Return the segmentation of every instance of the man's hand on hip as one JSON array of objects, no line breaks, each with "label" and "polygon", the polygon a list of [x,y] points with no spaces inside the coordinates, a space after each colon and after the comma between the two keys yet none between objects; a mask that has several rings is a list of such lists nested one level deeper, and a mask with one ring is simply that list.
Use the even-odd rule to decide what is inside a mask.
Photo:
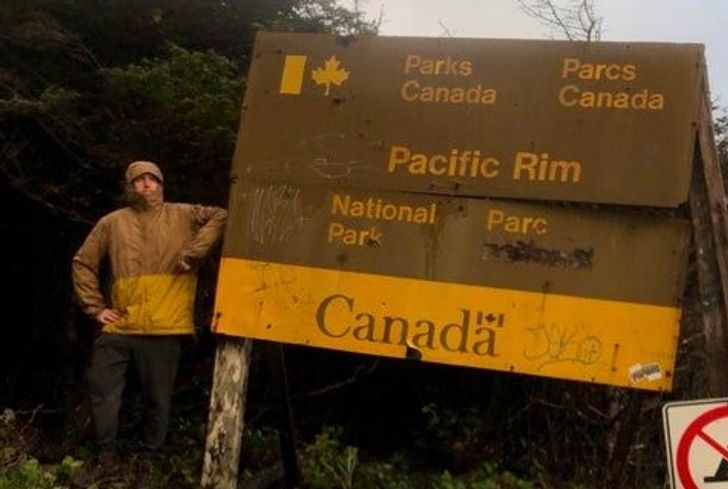
[{"label": "man's hand on hip", "polygon": [[96,320],[103,325],[109,324],[118,320],[123,316],[117,309],[106,308],[104,309],[96,315]]},{"label": "man's hand on hip", "polygon": [[187,272],[191,270],[193,265],[193,259],[184,253],[180,255],[177,263],[178,271]]}]

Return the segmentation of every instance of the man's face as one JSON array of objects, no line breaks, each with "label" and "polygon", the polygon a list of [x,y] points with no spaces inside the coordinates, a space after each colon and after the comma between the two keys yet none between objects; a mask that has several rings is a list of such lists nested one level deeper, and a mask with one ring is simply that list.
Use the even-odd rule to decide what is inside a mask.
[{"label": "man's face", "polygon": [[160,183],[155,176],[149,173],[144,173],[132,181],[135,192],[139,194],[144,196],[148,196],[153,194],[159,189]]}]

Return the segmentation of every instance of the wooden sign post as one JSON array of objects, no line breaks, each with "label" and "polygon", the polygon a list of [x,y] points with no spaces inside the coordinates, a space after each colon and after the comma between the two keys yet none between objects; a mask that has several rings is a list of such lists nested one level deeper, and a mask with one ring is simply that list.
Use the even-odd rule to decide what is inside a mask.
[{"label": "wooden sign post", "polygon": [[218,341],[215,363],[213,384],[210,404],[206,443],[201,482],[201,487],[205,489],[236,489],[237,485],[239,461],[244,424],[245,400],[250,359],[251,340],[220,337]]}]

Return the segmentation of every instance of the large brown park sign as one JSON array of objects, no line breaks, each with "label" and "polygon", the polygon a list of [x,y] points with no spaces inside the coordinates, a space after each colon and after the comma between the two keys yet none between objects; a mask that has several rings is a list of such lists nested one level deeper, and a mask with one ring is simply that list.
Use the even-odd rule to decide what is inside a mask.
[{"label": "large brown park sign", "polygon": [[357,352],[657,390],[671,389],[690,230],[677,209],[688,197],[704,70],[701,45],[590,43],[363,37],[343,40],[332,36],[264,33],[257,37],[234,161],[229,218],[217,291],[214,329],[220,333]]},{"label": "large brown park sign", "polygon": [[559,207],[451,197],[320,188],[276,183],[246,182],[235,196],[219,279],[214,329],[219,333],[426,361],[661,390],[671,386],[690,229],[686,222],[658,217],[587,211]]},{"label": "large brown park sign", "polygon": [[334,36],[262,33],[258,38],[250,71],[234,169],[237,177],[284,178],[290,181],[446,194],[674,207],[687,200],[701,83],[704,71],[702,45],[658,44],[586,43],[500,40],[363,37],[337,40]]}]

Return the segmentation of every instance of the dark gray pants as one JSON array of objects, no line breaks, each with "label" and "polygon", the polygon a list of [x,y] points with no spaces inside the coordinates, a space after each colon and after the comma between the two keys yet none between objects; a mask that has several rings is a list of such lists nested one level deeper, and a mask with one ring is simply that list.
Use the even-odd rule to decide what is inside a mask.
[{"label": "dark gray pants", "polygon": [[171,399],[181,351],[181,336],[123,335],[102,333],[94,342],[91,362],[88,372],[91,402],[97,443],[103,449],[112,448],[115,444],[118,425],[118,416],[129,363],[133,361],[139,374],[145,408],[145,420],[143,442],[149,449],[157,449],[164,443],[169,421]]}]

